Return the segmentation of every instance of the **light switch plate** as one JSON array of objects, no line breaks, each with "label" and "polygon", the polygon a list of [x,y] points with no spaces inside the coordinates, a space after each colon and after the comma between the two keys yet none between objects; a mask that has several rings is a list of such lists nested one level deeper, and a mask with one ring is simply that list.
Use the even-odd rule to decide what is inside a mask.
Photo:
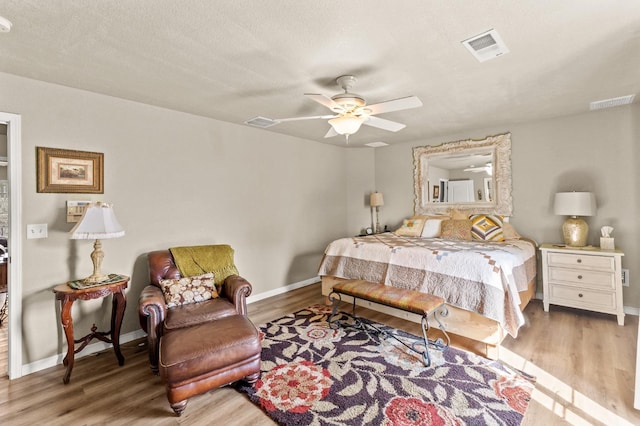
[{"label": "light switch plate", "polygon": [[46,238],[48,237],[48,231],[47,224],[28,224],[27,227],[27,239],[31,239]]}]

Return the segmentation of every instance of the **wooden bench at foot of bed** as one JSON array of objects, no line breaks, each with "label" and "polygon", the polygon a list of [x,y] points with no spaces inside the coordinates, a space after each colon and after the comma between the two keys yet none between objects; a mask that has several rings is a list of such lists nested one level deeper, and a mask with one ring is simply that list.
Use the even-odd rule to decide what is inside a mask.
[{"label": "wooden bench at foot of bed", "polygon": [[[335,319],[343,296],[350,296],[353,300],[353,314],[341,313],[355,320],[356,327],[361,327],[366,330],[368,325],[377,332],[382,331],[371,323],[365,322],[356,316],[355,309],[357,299],[365,300],[415,314],[420,315],[423,339],[421,347],[414,343],[410,345],[392,333],[386,333],[411,350],[421,355],[425,366],[431,366],[430,345],[439,350],[444,350],[449,346],[450,340],[441,319],[447,315],[448,309],[444,306],[445,300],[441,297],[411,290],[398,288],[359,280],[347,280],[334,285],[328,297],[333,303],[332,313],[328,321],[330,325],[336,322],[338,326],[342,325],[341,321]],[[439,340],[430,340],[427,334],[431,327],[429,317],[436,321],[446,342]]]},{"label": "wooden bench at foot of bed", "polygon": [[[492,359],[499,359],[499,347],[507,334],[502,328],[499,323],[476,313],[447,304],[448,315],[441,319],[448,334],[452,334],[460,336],[482,343],[485,348],[485,357]],[[358,299],[356,305],[421,324],[421,315],[391,307],[367,300]],[[331,292],[334,285],[341,282],[354,281],[328,276],[322,276],[322,294],[327,297]],[[536,282],[534,277],[527,291],[519,293],[521,300],[520,310],[523,310],[535,294]],[[353,300],[347,295],[345,301],[349,302]]]}]

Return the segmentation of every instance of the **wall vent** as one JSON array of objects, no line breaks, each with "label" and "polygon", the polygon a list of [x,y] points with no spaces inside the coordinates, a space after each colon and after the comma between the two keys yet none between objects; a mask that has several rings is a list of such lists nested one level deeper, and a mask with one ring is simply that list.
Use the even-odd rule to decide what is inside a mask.
[{"label": "wall vent", "polygon": [[596,110],[614,107],[631,104],[633,102],[635,95],[630,95],[614,98],[604,100],[596,101],[590,103],[590,110]]},{"label": "wall vent", "polygon": [[262,128],[267,128],[279,123],[278,121],[272,119],[259,116],[258,116],[245,121],[244,123],[251,126]]},{"label": "wall vent", "polygon": [[509,52],[509,50],[496,30],[492,29],[485,32],[465,40],[461,42],[473,55],[479,62],[481,62],[501,56]]}]

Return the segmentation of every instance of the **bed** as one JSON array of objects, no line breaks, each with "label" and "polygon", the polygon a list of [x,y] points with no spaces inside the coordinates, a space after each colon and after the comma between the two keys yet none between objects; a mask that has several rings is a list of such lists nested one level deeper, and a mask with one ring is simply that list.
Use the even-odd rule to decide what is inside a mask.
[{"label": "bed", "polygon": [[[340,239],[332,242],[327,247],[319,268],[323,295],[328,295],[333,285],[341,280],[356,279],[419,291],[444,297],[450,314],[443,320],[448,331],[486,344],[486,356],[497,359],[500,344],[507,334],[517,337],[518,329],[525,323],[522,311],[535,293],[536,283],[536,246],[533,241],[522,238],[499,242],[479,240],[468,240],[406,236],[389,232],[375,235]],[[363,302],[366,307],[418,322],[419,316],[367,302]]]}]

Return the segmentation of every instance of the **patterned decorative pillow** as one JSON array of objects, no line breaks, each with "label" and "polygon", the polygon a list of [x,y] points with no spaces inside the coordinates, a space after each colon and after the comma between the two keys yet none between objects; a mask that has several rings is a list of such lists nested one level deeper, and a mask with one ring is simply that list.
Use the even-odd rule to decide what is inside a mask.
[{"label": "patterned decorative pillow", "polygon": [[455,208],[453,208],[449,210],[449,216],[454,220],[462,220],[469,219],[469,215],[466,213]]},{"label": "patterned decorative pillow", "polygon": [[466,240],[470,241],[472,239],[471,230],[472,224],[469,219],[464,219],[456,220],[450,219],[452,220],[444,220],[441,225],[441,238],[446,239],[462,240]]},{"label": "patterned decorative pillow", "polygon": [[409,236],[418,237],[421,235],[425,222],[423,219],[405,219],[402,226],[393,232],[399,236]]},{"label": "patterned decorative pillow", "polygon": [[189,277],[185,277],[178,279],[172,279],[160,280],[159,284],[164,294],[167,305],[169,308],[177,306],[200,302],[211,299],[218,298],[219,294],[214,283],[214,273],[207,273],[199,276]]},{"label": "patterned decorative pillow", "polygon": [[505,241],[503,230],[503,217],[495,215],[472,215],[470,219],[472,223],[472,227],[471,231],[473,239],[487,241],[493,241],[498,242]]}]

